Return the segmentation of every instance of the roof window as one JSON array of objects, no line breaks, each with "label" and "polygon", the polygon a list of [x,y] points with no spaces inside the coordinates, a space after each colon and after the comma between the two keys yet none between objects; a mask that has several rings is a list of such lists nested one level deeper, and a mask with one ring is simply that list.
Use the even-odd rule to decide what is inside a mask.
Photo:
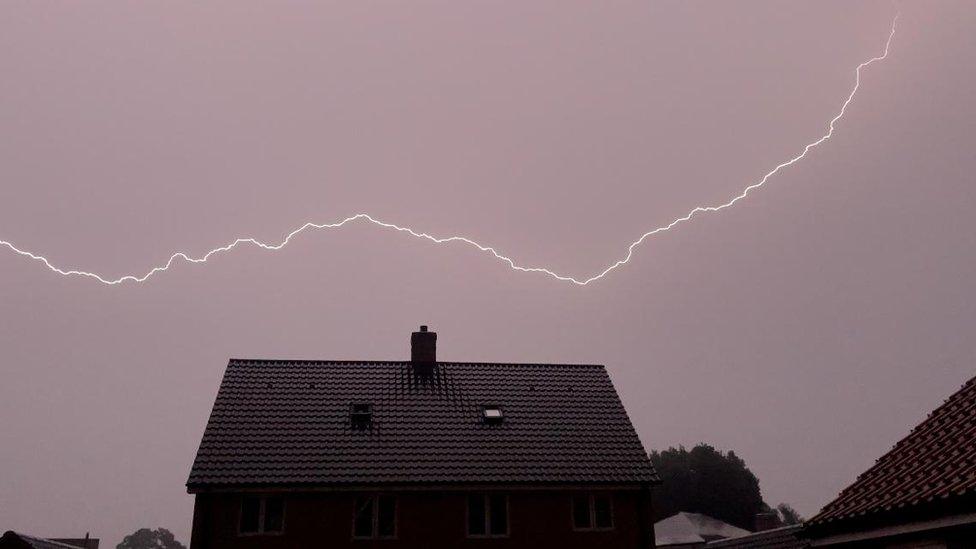
[{"label": "roof window", "polygon": [[350,416],[353,428],[363,429],[370,428],[372,421],[372,405],[369,403],[352,403]]},{"label": "roof window", "polygon": [[483,406],[482,415],[483,421],[488,424],[498,424],[504,422],[504,413],[501,407],[496,405]]}]

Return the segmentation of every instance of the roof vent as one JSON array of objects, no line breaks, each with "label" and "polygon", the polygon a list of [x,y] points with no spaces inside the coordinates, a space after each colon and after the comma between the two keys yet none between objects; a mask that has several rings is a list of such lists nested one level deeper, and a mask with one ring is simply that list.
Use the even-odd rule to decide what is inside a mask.
[{"label": "roof vent", "polygon": [[354,403],[351,407],[350,417],[353,428],[364,430],[369,428],[372,423],[372,405],[368,403]]},{"label": "roof vent", "polygon": [[501,424],[504,420],[504,413],[501,407],[496,405],[491,405],[487,406],[484,406],[482,410],[482,418],[485,424]]}]

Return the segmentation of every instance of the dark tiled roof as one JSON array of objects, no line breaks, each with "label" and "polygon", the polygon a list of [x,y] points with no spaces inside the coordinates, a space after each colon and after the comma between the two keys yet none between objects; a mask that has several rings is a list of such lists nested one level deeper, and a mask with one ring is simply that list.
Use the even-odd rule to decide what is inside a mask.
[{"label": "dark tiled roof", "polygon": [[920,513],[929,508],[943,508],[965,501],[972,501],[976,484],[976,378],[967,383],[870,468],[807,523],[815,528],[866,520],[883,520],[887,517],[915,512]]},{"label": "dark tiled roof", "polygon": [[[23,548],[38,549],[73,549],[84,548],[85,539],[77,540],[81,543],[69,543],[75,540],[63,540],[45,539],[11,531],[7,531],[0,539],[0,547],[7,548],[7,547],[19,549]],[[98,539],[88,539],[90,548],[97,549],[98,545]]]},{"label": "dark tiled roof", "polygon": [[809,547],[809,541],[801,539],[799,535],[803,528],[800,524],[754,533],[746,536],[710,542],[705,545],[706,549],[804,549]]},{"label": "dark tiled roof", "polygon": [[[230,360],[188,480],[189,490],[222,485],[275,485],[411,483],[649,483],[658,479],[603,366],[589,365],[438,363],[431,377],[418,376],[409,362],[347,362],[236,360]],[[369,430],[356,430],[349,421],[352,403],[372,403],[373,423]],[[485,405],[499,405],[506,419],[496,426],[481,421]]]}]

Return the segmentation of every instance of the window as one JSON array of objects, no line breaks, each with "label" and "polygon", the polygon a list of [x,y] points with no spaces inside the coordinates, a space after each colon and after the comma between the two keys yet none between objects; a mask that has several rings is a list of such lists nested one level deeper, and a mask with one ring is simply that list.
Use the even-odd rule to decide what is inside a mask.
[{"label": "window", "polygon": [[608,530],[613,528],[613,518],[611,496],[607,494],[591,494],[589,495],[577,495],[572,498],[572,507],[573,525],[575,530]]},{"label": "window", "polygon": [[610,496],[606,495],[596,495],[592,496],[594,523],[596,529],[613,529],[612,506]]},{"label": "window", "polygon": [[242,500],[239,533],[244,534],[276,534],[283,532],[284,499],[280,497],[245,496]]},{"label": "window", "polygon": [[356,498],[353,531],[354,538],[368,539],[389,538],[396,538],[396,501],[393,496],[383,495],[373,495]]},{"label": "window", "polygon": [[368,403],[354,403],[351,407],[350,417],[352,425],[354,429],[365,430],[370,428],[372,423],[372,405]]},{"label": "window", "polygon": [[503,422],[504,418],[504,413],[500,406],[493,405],[483,407],[482,413],[483,421],[488,424],[498,424]]},{"label": "window", "polygon": [[592,529],[592,516],[590,506],[590,500],[589,496],[575,496],[572,498],[573,502],[573,523],[575,529]]},{"label": "window", "polygon": [[468,537],[508,537],[508,501],[507,496],[498,494],[488,495],[479,494],[468,496],[467,512],[468,530]]},{"label": "window", "polygon": [[245,497],[242,502],[240,529],[240,533],[258,533],[260,530],[260,519],[262,498],[250,497]]}]

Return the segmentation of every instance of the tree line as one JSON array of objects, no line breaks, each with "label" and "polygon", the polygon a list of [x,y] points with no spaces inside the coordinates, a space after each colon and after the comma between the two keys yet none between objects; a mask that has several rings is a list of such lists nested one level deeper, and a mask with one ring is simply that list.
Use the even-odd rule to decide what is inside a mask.
[{"label": "tree line", "polygon": [[689,450],[682,446],[661,451],[652,451],[650,458],[663,484],[655,489],[654,502],[655,520],[659,520],[681,512],[690,512],[704,514],[747,530],[753,530],[756,516],[762,513],[772,514],[782,525],[798,524],[804,519],[789,505],[783,502],[774,508],[767,504],[762,498],[758,479],[738,456],[732,451],[722,452],[707,444],[701,443]]}]

